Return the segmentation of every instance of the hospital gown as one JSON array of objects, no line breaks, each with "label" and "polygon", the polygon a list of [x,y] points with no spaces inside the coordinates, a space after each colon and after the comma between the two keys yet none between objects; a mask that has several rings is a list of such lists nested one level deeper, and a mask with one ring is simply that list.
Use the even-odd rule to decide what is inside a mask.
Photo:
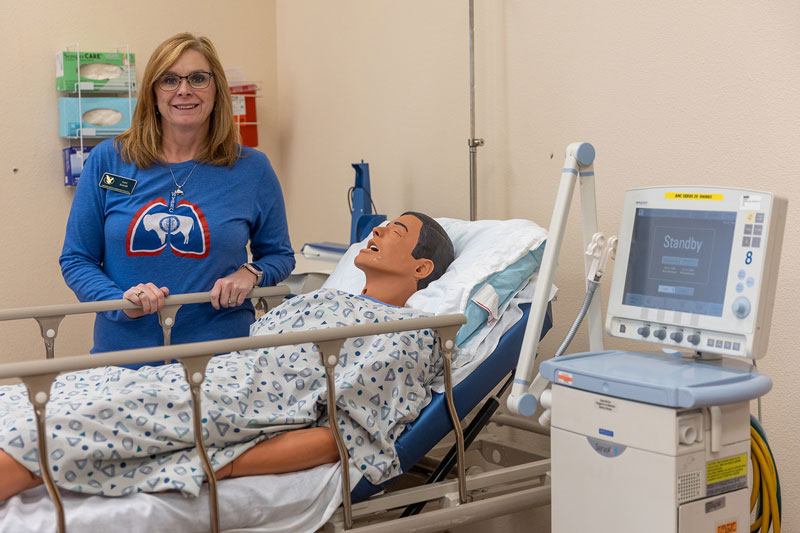
[{"label": "hospital gown", "polygon": [[[178,490],[196,496],[204,479],[201,459],[194,448],[189,387],[179,364],[133,370],[115,367],[102,367],[59,376],[52,388],[52,398],[47,407],[47,449],[52,472],[59,487],[77,491],[114,496],[146,491]],[[215,471],[260,441],[287,430],[328,424],[325,373],[315,346],[310,344],[237,352],[216,356],[209,362],[201,399],[204,440]],[[401,473],[394,444],[405,424],[413,420],[430,400],[430,384],[441,368],[441,359],[431,330],[412,331],[347,339],[336,372],[338,427],[352,460],[370,482],[377,484]],[[418,311],[395,307],[335,290],[325,289],[287,300],[251,325],[251,336],[387,321],[426,316]],[[0,387],[0,447],[31,471],[39,475],[34,415],[22,385]]]}]

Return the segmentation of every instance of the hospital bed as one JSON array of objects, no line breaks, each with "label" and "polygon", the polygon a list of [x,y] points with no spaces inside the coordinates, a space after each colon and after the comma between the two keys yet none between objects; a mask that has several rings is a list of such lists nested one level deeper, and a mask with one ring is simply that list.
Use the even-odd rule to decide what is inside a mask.
[{"label": "hospital bed", "polygon": [[[451,525],[478,521],[549,503],[549,460],[545,459],[466,476],[464,461],[464,437],[459,421],[481,394],[476,383],[489,390],[515,365],[521,336],[525,364],[515,372],[514,389],[530,385],[533,353],[549,320],[549,302],[553,295],[552,280],[574,185],[580,174],[584,245],[597,230],[594,213],[593,148],[585,143],[568,146],[562,180],[543,254],[544,231],[528,222],[516,227],[489,228],[493,221],[465,222],[439,219],[455,243],[457,260],[439,281],[409,299],[408,306],[438,315],[424,319],[426,328],[434,328],[444,349],[444,381],[433,388],[443,399],[434,400],[397,444],[404,470],[452,425],[455,431],[458,478],[420,487],[391,491],[351,505],[383,488],[364,483],[356,469],[329,465],[290,474],[225,480],[205,485],[197,499],[187,499],[178,494],[137,494],[116,500],[111,507],[104,497],[66,494],[63,498],[68,515],[57,514],[62,524],[79,531],[123,523],[128,531],[209,531],[208,515],[202,511],[208,502],[213,530],[238,531],[340,531],[354,527],[356,531],[439,531]],[[344,336],[363,334],[349,327],[293,334],[273,335],[104,354],[103,364],[134,363],[160,359],[179,359],[187,368],[187,382],[196,385],[212,353],[313,341],[333,371],[336,354]],[[59,372],[95,366],[99,360],[92,355],[0,366],[0,378],[19,376],[31,387],[30,398],[37,409],[44,409],[51,378]],[[0,530],[53,529],[54,512],[45,488],[39,486],[0,505]],[[354,244],[325,284],[353,293],[361,291],[350,261],[359,249]],[[512,297],[530,276],[522,267],[535,269],[541,263],[534,293],[529,283],[527,299],[533,293],[529,318],[521,320],[520,299]],[[433,499],[439,508],[423,514],[385,521],[398,515],[396,509]],[[415,329],[418,323],[404,319],[401,326],[389,323],[371,325],[372,333]],[[512,395],[511,411],[532,414],[527,395]],[[487,242],[497,247],[494,253],[469,247],[476,242]],[[41,330],[46,343],[55,336],[54,328],[44,324]],[[411,436],[422,434],[429,441],[418,445]],[[168,327],[176,318],[174,314],[161,320]],[[449,421],[440,419],[446,403]],[[513,284],[500,273],[514,273]],[[56,502],[61,501],[51,486],[47,487]],[[336,432],[341,457],[346,457]],[[457,344],[457,358],[450,359]],[[483,379],[483,372],[495,374]]]},{"label": "hospital bed", "polygon": [[[416,422],[397,440],[402,466],[405,471],[450,430],[450,407],[459,411],[456,419],[460,478],[456,491],[465,503],[467,487],[463,462],[463,441],[458,421],[514,367],[527,317],[514,296],[526,283],[541,260],[545,232],[529,221],[481,221],[473,223],[440,218],[453,239],[458,261],[427,293],[420,291],[407,305],[441,315],[424,327],[439,327],[444,344],[449,340],[459,345],[458,355],[441,383],[437,384],[433,400]],[[187,499],[178,494],[139,494],[120,499],[109,507],[107,497],[63,494],[66,527],[72,531],[98,527],[98,522],[126,523],[127,530],[158,531],[208,531],[208,514],[202,512],[207,500],[218,500],[220,529],[230,531],[312,531],[323,525],[350,493],[339,491],[343,471],[336,465],[324,465],[308,471],[281,475],[226,480],[204,488],[199,499]],[[131,362],[176,358],[187,364],[189,380],[202,370],[209,354],[287,343],[298,339],[271,339],[267,336],[116,353]],[[0,506],[0,531],[52,529],[56,515],[44,486],[16,496]],[[106,356],[88,356],[0,366],[0,376],[48,374],[111,362]],[[360,247],[355,244],[328,280],[327,286],[358,293],[358,272],[351,264]],[[29,310],[27,316],[38,319],[49,357],[53,355],[53,343],[60,320],[52,317],[68,313],[61,307]],[[384,488],[370,484],[351,468],[345,471],[344,486],[353,487],[352,499],[357,502]],[[186,295],[171,297],[161,321],[168,345],[169,329],[179,317],[177,305]],[[318,331],[301,341],[315,341],[324,353],[335,353],[335,342],[343,333],[322,334]],[[34,404],[43,408],[50,382],[27,378]],[[82,304],[81,313],[133,306],[126,301]],[[347,501],[343,511],[339,511],[339,524],[352,522]],[[0,312],[0,318],[22,318],[11,312]],[[455,400],[447,401],[449,388],[455,387]],[[355,512],[371,513],[363,504]],[[333,340],[334,348],[323,343]],[[491,327],[480,327],[487,321]]]}]

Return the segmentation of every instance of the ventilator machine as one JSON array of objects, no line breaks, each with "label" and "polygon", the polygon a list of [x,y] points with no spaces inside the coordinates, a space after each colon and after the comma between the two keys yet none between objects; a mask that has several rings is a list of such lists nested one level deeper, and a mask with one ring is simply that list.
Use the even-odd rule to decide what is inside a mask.
[{"label": "ventilator machine", "polygon": [[683,186],[634,189],[626,194],[605,324],[607,335],[657,345],[648,351],[602,350],[556,357],[541,364],[540,374],[551,382],[552,532],[561,533],[584,531],[648,533],[725,533],[750,531],[751,488],[754,475],[749,467],[751,451],[750,402],[769,392],[772,379],[757,372],[754,361],[766,355],[787,207],[786,199],[769,193],[718,187]]}]

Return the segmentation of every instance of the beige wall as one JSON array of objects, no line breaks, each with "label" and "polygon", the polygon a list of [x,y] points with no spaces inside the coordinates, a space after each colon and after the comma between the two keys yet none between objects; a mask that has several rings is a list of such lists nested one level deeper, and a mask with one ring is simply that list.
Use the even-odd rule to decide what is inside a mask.
[{"label": "beige wall", "polygon": [[[233,2],[195,1],[190,4],[152,0],[135,2],[82,0],[78,2],[16,2],[0,0],[0,18],[3,22],[0,44],[6,52],[0,56],[0,71],[5,73],[0,92],[3,126],[0,130],[0,307],[4,308],[73,302],[76,298],[64,285],[58,262],[73,191],[63,186],[61,151],[69,143],[58,136],[57,93],[55,89],[55,59],[57,51],[78,42],[84,51],[113,51],[117,45],[127,44],[136,55],[139,80],[153,48],[166,38],[181,31],[189,31],[210,37],[215,44],[225,66],[241,67],[248,78],[263,83],[262,98],[257,98],[261,149],[270,154],[277,154],[275,71],[275,10],[273,1],[237,0]],[[0,323],[0,338],[4,347],[0,360],[5,362],[43,357],[43,347],[38,341],[38,327],[33,320],[25,322]],[[91,346],[91,316],[65,318],[56,343],[56,355],[87,353]]]},{"label": "beige wall", "polygon": [[[60,149],[67,144],[58,138],[54,64],[55,52],[76,41],[85,49],[104,49],[127,42],[136,53],[140,70],[159,40],[185,29],[212,37],[226,65],[244,67],[248,76],[265,84],[259,103],[261,147],[274,161],[284,186],[295,248],[310,240],[347,240],[350,227],[345,192],[353,182],[352,162],[369,161],[377,210],[392,216],[410,208],[441,216],[468,218],[468,14],[465,0],[340,0],[195,2],[190,5],[144,0],[137,2],[22,3],[0,0],[3,82],[0,87],[4,126],[0,131],[0,308],[74,301],[61,278],[57,262],[72,193],[61,185]],[[600,227],[615,233],[625,189],[640,186],[683,183],[756,187],[789,196],[790,210],[768,357],[758,367],[774,378],[774,389],[763,401],[764,418],[783,481],[784,531],[800,530],[800,473],[796,441],[800,428],[794,393],[800,367],[796,364],[792,298],[800,292],[799,277],[791,267],[799,260],[800,239],[795,232],[800,191],[791,174],[800,168],[797,88],[800,84],[800,4],[786,0],[685,2],[476,0],[477,135],[487,140],[479,152],[479,217],[487,218],[527,217],[547,226],[566,144],[581,139],[596,144]],[[541,349],[554,351],[582,299],[579,222],[573,215],[562,252],[556,326]],[[43,357],[35,323],[0,324],[4,362]],[[58,340],[58,355],[84,353],[90,346],[91,317],[67,319]],[[587,349],[581,335],[572,348]]]},{"label": "beige wall", "polygon": [[[763,400],[764,419],[783,480],[784,531],[800,530],[800,466],[797,443],[800,426],[795,392],[799,375],[794,299],[800,291],[799,277],[793,267],[800,259],[800,237],[790,229],[798,225],[800,144],[800,3],[784,1],[641,2],[637,0],[535,2],[523,0],[476,0],[477,136],[487,139],[479,154],[479,217],[484,218],[527,217],[548,226],[566,144],[580,140],[593,142],[598,152],[596,163],[600,228],[616,233],[625,189],[642,186],[692,183],[756,188],[787,195],[790,205],[769,352],[758,368],[773,377],[775,387]],[[347,240],[349,224],[345,192],[354,179],[350,164],[363,158],[370,163],[374,199],[380,212],[393,216],[408,208],[442,216],[469,217],[467,139],[469,135],[468,2],[464,0],[297,2],[284,0],[277,3],[280,154],[295,248],[309,240]],[[557,280],[561,288],[556,326],[541,348],[552,353],[562,338],[583,297],[579,218],[571,218]],[[584,335],[572,347],[577,351],[589,348]],[[607,340],[607,347],[622,347],[619,341]]]}]

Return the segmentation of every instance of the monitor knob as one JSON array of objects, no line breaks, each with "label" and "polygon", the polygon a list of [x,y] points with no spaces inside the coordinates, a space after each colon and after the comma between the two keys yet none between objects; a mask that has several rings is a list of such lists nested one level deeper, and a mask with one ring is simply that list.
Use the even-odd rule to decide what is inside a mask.
[{"label": "monitor knob", "polygon": [[732,310],[736,317],[740,318],[744,318],[748,316],[751,309],[751,305],[749,301],[746,297],[739,297],[732,303]]},{"label": "monitor knob", "polygon": [[670,337],[674,342],[679,343],[683,340],[683,333],[679,331],[674,331],[670,336]]},{"label": "monitor knob", "polygon": [[637,331],[640,336],[644,337],[648,337],[650,334],[650,328],[647,326],[641,326],[643,327],[639,327]]},{"label": "monitor knob", "polygon": [[689,342],[694,345],[698,345],[700,343],[701,337],[699,334],[695,333],[696,334],[692,334],[687,337],[688,342]]},{"label": "monitor knob", "polygon": [[654,337],[655,337],[660,340],[664,340],[666,337],[666,330],[662,328],[657,330],[653,333]]}]

